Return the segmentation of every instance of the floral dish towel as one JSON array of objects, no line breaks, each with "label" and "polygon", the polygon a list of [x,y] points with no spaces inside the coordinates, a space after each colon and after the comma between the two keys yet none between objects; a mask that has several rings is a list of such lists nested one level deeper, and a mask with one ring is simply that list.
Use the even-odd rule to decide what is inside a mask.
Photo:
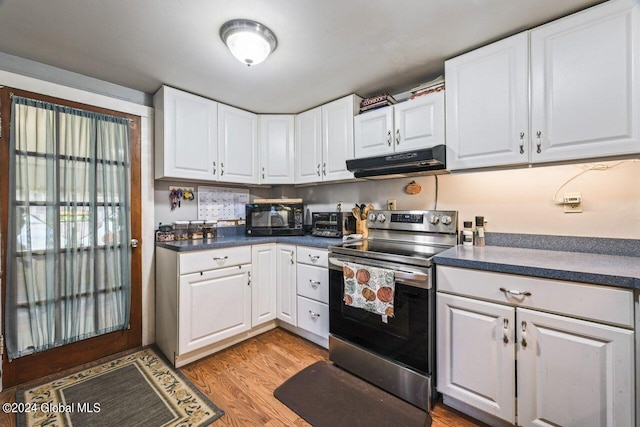
[{"label": "floral dish towel", "polygon": [[394,317],[394,302],[395,282],[393,270],[345,262],[343,267],[344,285],[344,301],[345,305],[363,309],[376,314],[383,316],[383,322],[389,317]]}]

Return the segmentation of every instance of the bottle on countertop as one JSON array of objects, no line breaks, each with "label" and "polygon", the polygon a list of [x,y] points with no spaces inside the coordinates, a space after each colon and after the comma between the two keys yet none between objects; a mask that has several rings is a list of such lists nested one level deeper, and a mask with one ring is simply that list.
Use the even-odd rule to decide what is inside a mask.
[{"label": "bottle on countertop", "polygon": [[462,231],[461,242],[462,246],[472,246],[473,244],[473,236],[472,221],[464,221],[463,224],[464,227]]},{"label": "bottle on countertop", "polygon": [[485,247],[484,218],[483,216],[476,216],[475,219],[476,229],[474,239],[474,245],[480,247]]}]

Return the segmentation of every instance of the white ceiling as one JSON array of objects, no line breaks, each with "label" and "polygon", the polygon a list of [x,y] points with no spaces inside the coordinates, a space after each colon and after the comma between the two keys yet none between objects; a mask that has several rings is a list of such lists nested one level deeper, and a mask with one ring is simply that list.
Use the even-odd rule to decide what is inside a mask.
[{"label": "white ceiling", "polygon": [[[602,0],[107,0],[0,0],[0,51],[145,92],[154,93],[163,83],[258,113],[296,113],[350,93],[371,96],[381,92],[400,93],[443,73],[444,60],[503,37],[541,24],[597,3]],[[236,18],[254,19],[268,26],[278,37],[278,49],[263,63],[249,68],[233,58],[219,38],[219,28],[224,22]]]}]

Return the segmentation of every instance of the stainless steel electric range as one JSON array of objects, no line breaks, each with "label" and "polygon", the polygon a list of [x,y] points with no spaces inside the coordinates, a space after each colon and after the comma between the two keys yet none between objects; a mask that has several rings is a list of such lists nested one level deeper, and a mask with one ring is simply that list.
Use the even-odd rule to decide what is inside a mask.
[{"label": "stainless steel electric range", "polygon": [[[333,363],[421,408],[430,410],[433,393],[432,386],[432,375],[434,371],[435,291],[433,284],[432,259],[437,253],[457,245],[457,211],[371,211],[366,219],[370,237],[364,240],[343,243],[329,248],[329,298],[330,320],[329,357]],[[393,270],[395,279],[394,316],[382,319],[380,315],[346,305],[343,300],[344,294],[343,262],[357,263],[364,266],[379,267]]]}]

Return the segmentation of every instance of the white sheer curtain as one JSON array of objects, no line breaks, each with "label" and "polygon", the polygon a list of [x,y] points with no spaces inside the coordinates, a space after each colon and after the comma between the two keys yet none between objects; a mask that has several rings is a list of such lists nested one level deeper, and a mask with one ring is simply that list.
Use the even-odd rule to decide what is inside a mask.
[{"label": "white sheer curtain", "polygon": [[129,319],[131,280],[130,227],[130,204],[129,121],[125,119],[14,96],[12,102],[10,153],[10,191],[5,318],[6,340],[9,360],[18,357],[127,327]]}]

